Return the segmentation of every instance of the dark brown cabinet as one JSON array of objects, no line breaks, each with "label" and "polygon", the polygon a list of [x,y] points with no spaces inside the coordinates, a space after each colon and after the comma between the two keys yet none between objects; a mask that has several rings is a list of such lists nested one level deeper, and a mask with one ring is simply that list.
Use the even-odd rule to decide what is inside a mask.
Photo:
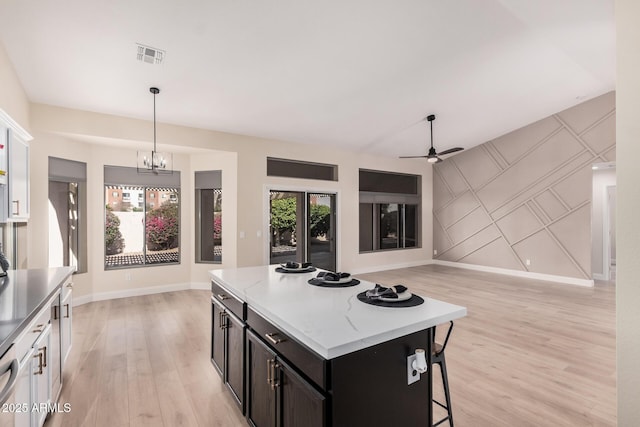
[{"label": "dark brown cabinet", "polygon": [[240,409],[244,412],[244,392],[245,388],[244,361],[244,346],[246,326],[242,320],[238,318],[226,307],[214,297],[212,297],[212,329],[211,352],[211,359],[214,366],[218,371],[226,384],[231,391]]},{"label": "dark brown cabinet", "polygon": [[326,425],[326,397],[300,375],[272,350],[256,335],[249,331],[247,335],[247,419],[252,426],[261,427],[292,427],[296,426],[321,427]]}]

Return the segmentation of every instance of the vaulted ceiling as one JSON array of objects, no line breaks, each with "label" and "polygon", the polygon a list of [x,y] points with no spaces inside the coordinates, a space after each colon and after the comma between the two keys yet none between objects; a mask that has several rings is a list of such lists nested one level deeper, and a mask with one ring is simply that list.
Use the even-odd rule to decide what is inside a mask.
[{"label": "vaulted ceiling", "polygon": [[[161,0],[3,0],[0,6],[0,38],[32,102],[151,120],[153,101],[148,87],[158,86],[157,121],[302,143],[319,144],[395,156],[427,153],[428,125],[421,119],[434,112],[434,141],[439,151],[455,146],[471,147],[615,88],[615,37],[613,0],[468,0],[446,1],[424,0],[326,0],[192,0],[184,2]],[[137,60],[137,43],[166,51],[162,65],[154,65]]]}]

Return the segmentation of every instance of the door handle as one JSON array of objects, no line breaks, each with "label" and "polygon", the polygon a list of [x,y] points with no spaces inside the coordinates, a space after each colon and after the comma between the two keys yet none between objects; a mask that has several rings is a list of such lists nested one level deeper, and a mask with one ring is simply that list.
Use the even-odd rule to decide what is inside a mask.
[{"label": "door handle", "polygon": [[66,313],[65,318],[69,318],[70,316],[70,309],[69,305],[71,304],[65,304],[66,308]]}]

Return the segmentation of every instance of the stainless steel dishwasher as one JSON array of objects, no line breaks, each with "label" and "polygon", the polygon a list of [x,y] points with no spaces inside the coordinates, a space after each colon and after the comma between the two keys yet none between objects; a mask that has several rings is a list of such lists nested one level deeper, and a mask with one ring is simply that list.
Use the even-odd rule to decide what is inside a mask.
[{"label": "stainless steel dishwasher", "polygon": [[16,357],[13,344],[0,359],[0,427],[15,427],[15,421],[16,405],[15,400],[15,386],[17,382],[19,370],[19,362]]}]

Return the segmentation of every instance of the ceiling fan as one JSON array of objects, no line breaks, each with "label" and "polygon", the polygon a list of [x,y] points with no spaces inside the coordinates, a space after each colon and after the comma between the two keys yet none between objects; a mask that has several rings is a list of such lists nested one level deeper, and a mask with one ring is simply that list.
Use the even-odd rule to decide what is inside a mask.
[{"label": "ceiling fan", "polygon": [[417,156],[400,156],[400,158],[426,158],[429,163],[438,163],[443,161],[439,156],[445,155],[464,150],[464,148],[460,147],[456,147],[449,149],[443,151],[439,153],[437,153],[433,146],[433,122],[435,119],[435,115],[431,114],[424,119],[430,122],[431,138],[431,145],[427,155]]}]

